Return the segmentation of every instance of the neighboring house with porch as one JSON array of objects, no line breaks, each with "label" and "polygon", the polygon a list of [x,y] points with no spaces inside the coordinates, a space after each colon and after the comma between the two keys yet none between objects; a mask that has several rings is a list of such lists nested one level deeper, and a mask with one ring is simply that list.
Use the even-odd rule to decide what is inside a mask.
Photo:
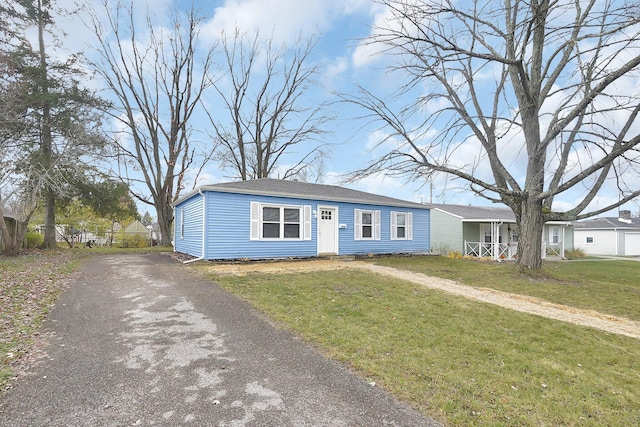
[{"label": "neighboring house with porch", "polygon": [[620,210],[618,217],[609,217],[595,218],[574,223],[574,247],[579,248],[586,254],[591,255],[636,256],[640,256],[640,218],[632,217],[630,211],[626,210]]},{"label": "neighboring house with porch", "polygon": [[[450,252],[458,252],[466,256],[487,257],[497,260],[515,259],[517,253],[518,237],[515,216],[508,207],[488,207],[461,205],[439,204],[429,204],[431,221],[431,242],[432,252],[438,254],[446,254]],[[549,221],[544,225],[542,254],[564,257],[565,251],[573,249],[573,230],[572,223],[568,221]]]},{"label": "neighboring house with porch", "polygon": [[203,186],[179,198],[174,204],[174,251],[191,255],[199,259],[268,259],[341,255],[403,253],[428,253],[430,248],[429,237],[429,208],[425,205],[335,186],[274,179],[258,179]]}]

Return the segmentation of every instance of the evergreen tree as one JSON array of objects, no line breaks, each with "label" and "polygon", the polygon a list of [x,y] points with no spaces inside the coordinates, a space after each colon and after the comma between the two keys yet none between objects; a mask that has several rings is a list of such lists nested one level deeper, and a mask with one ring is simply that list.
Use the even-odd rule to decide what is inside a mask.
[{"label": "evergreen tree", "polygon": [[[95,157],[106,149],[106,141],[102,133],[101,112],[107,104],[89,90],[82,88],[80,81],[87,78],[76,65],[76,57],[70,56],[63,62],[51,58],[46,40],[46,34],[52,34],[53,22],[50,11],[55,7],[51,0],[10,0],[6,6],[4,16],[8,25],[13,27],[11,40],[16,41],[3,51],[5,74],[2,78],[2,97],[12,105],[0,124],[3,135],[3,145],[14,146],[11,174],[22,177],[24,186],[41,197],[44,205],[44,248],[56,247],[55,222],[56,200],[61,197],[68,196],[74,182],[78,182],[95,170]],[[29,27],[36,27],[38,36],[36,46],[32,46],[26,38],[15,36]]]}]

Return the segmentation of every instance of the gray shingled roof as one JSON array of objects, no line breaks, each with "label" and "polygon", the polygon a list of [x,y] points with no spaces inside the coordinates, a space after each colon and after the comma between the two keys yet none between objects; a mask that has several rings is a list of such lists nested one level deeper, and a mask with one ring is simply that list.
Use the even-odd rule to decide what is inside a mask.
[{"label": "gray shingled roof", "polygon": [[622,221],[617,217],[604,217],[600,218],[595,218],[573,223],[576,229],[618,229],[622,228],[633,229],[640,229],[640,218],[632,218],[628,220]]},{"label": "gray shingled roof", "polygon": [[307,183],[303,182],[264,178],[252,180],[207,185],[203,186],[182,197],[176,201],[174,205],[200,191],[215,191],[232,193],[287,197],[340,202],[348,202],[374,205],[393,206],[424,209],[429,209],[426,205],[360,191],[332,185]]},{"label": "gray shingled roof", "polygon": [[510,222],[515,222],[515,216],[510,208],[504,207],[496,207],[490,206],[486,207],[478,206],[444,204],[428,204],[427,206],[432,209],[436,209],[454,216],[458,217],[464,221],[488,220]]}]

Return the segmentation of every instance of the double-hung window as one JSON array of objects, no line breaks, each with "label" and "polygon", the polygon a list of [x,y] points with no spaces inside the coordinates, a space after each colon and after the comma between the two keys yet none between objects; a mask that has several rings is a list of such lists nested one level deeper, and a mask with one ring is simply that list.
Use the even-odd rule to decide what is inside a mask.
[{"label": "double-hung window", "polygon": [[390,215],[390,222],[391,228],[390,232],[391,240],[413,240],[412,231],[412,212],[396,212],[392,211]]},{"label": "double-hung window", "polygon": [[264,239],[300,239],[301,235],[301,207],[287,206],[268,206],[266,205],[262,207],[262,233],[261,237]]},{"label": "double-hung window", "polygon": [[362,211],[362,239],[373,239],[373,219],[374,213],[371,211]]},{"label": "double-hung window", "polygon": [[397,214],[396,217],[396,232],[395,234],[397,239],[406,239],[406,214]]},{"label": "double-hung window", "polygon": [[258,202],[251,202],[251,240],[311,240],[311,206],[282,205],[268,204],[262,204]]},{"label": "double-hung window", "polygon": [[354,228],[355,231],[354,240],[380,240],[380,218],[381,214],[379,210],[365,210],[355,209],[354,212],[355,227]]}]

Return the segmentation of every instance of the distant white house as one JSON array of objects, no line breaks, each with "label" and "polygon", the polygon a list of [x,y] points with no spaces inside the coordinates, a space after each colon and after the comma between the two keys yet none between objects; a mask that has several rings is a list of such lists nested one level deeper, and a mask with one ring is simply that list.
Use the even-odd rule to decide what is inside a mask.
[{"label": "distant white house", "polygon": [[574,223],[574,247],[581,249],[587,254],[592,255],[635,256],[640,255],[640,218],[632,218],[629,210],[621,210],[618,217],[604,217],[587,220]]}]

